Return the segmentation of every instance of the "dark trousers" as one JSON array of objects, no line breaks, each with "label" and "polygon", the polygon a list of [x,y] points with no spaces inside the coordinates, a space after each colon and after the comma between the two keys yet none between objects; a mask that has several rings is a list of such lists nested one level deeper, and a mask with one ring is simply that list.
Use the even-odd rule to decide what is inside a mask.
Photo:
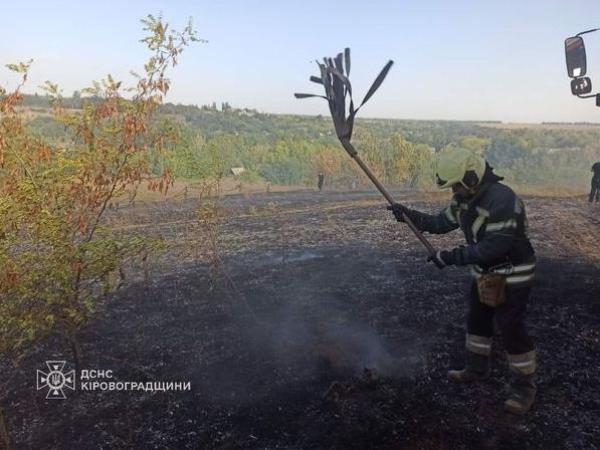
[{"label": "dark trousers", "polygon": [[595,197],[596,202],[600,201],[600,177],[595,176],[592,178],[591,185],[591,189],[589,197],[589,202],[593,202]]},{"label": "dark trousers", "polygon": [[527,302],[530,294],[531,287],[506,287],[506,302],[501,306],[494,308],[487,306],[479,301],[476,282],[472,281],[470,291],[470,302],[467,323],[467,333],[475,335],[491,338],[493,334],[493,324],[494,318],[501,334],[504,346],[508,354],[515,355],[526,353],[534,349],[533,342],[526,330],[524,321],[526,313]]}]

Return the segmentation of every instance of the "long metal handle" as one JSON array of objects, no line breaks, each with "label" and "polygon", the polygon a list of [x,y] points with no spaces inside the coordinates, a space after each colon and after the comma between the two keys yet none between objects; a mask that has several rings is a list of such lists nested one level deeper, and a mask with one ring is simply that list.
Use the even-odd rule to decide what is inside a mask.
[{"label": "long metal handle", "polygon": [[[397,203],[383,185],[379,181],[371,171],[368,166],[364,163],[351,143],[346,140],[341,140],[343,147],[356,162],[381,193],[391,205]],[[404,221],[415,235],[427,249],[429,256],[435,257],[436,253],[437,253],[435,249],[407,215],[404,215]],[[436,259],[433,261],[437,263]]]}]

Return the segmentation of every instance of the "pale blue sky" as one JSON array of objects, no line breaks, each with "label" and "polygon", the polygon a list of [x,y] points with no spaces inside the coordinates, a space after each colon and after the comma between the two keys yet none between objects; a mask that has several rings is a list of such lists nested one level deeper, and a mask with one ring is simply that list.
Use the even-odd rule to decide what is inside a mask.
[{"label": "pale blue sky", "polygon": [[[129,69],[139,69],[147,54],[139,40],[142,35],[139,19],[149,13],[163,12],[164,19],[179,29],[190,15],[200,36],[210,41],[187,50],[171,77],[174,82],[169,101],[196,104],[227,101],[233,105],[277,113],[327,114],[325,102],[317,100],[294,100],[293,92],[318,92],[318,86],[307,81],[309,76],[316,73],[315,58],[333,55],[348,45],[352,50],[352,80],[359,97],[389,58],[396,62],[384,85],[362,112],[363,117],[383,117],[424,119],[530,121],[600,121],[600,108],[571,96],[565,68],[563,42],[566,37],[600,25],[600,1],[528,0],[481,1],[305,0],[140,1],[4,1],[1,10],[4,18],[0,32],[0,60],[1,64],[34,58],[28,91],[48,80],[56,81],[68,94],[109,73],[127,81]],[[594,84],[600,91],[600,32],[588,36],[588,60],[595,75]],[[0,85],[15,83],[6,70],[0,70]]]}]

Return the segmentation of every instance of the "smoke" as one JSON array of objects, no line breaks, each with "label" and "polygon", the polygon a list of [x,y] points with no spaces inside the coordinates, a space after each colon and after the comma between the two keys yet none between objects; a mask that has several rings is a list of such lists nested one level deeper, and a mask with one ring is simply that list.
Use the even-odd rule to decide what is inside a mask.
[{"label": "smoke", "polygon": [[[231,356],[210,365],[204,376],[206,392],[214,399],[236,403],[260,401],[267,396],[281,396],[281,391],[294,391],[310,385],[324,391],[332,380],[349,381],[362,377],[366,369],[380,377],[400,378],[409,377],[422,368],[426,344],[418,329],[375,320],[370,310],[385,300],[376,297],[364,300],[355,298],[372,289],[369,283],[381,283],[374,278],[358,279],[352,270],[332,271],[332,262],[317,251],[305,254],[301,252],[286,255],[286,267],[273,255],[264,255],[258,260],[238,260],[239,268],[243,267],[245,279],[253,279],[251,288],[246,285],[241,294],[244,298],[232,305],[229,313],[236,336],[235,347],[223,350]],[[387,319],[384,311],[374,315],[380,319]],[[353,291],[352,284],[360,285],[360,292]],[[341,291],[340,286],[348,286],[349,292]],[[248,305],[253,309],[252,315],[247,312]],[[256,278],[252,273],[256,269]]]},{"label": "smoke", "polygon": [[347,313],[329,308],[319,309],[318,314],[313,316],[304,314],[292,305],[288,305],[276,314],[270,316],[266,326],[253,330],[261,333],[261,340],[273,358],[283,364],[303,363],[308,366],[305,372],[307,376],[333,376],[350,377],[359,376],[366,369],[376,370],[380,374],[386,376],[407,376],[419,365],[423,352],[422,343],[415,334],[403,333],[403,342],[388,340],[373,326],[353,318],[349,318]]}]

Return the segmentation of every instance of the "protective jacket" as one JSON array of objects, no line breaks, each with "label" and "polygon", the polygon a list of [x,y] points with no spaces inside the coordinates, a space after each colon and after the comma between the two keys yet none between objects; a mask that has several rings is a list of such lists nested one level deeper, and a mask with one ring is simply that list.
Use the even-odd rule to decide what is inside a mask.
[{"label": "protective jacket", "polygon": [[595,162],[597,163],[594,163],[591,170],[592,170],[593,174],[593,179],[597,181],[598,182],[600,182],[600,162]]},{"label": "protective jacket", "polygon": [[422,231],[438,234],[446,233],[460,227],[464,234],[468,245],[460,248],[457,265],[471,265],[471,273],[476,279],[484,273],[491,272],[505,275],[507,284],[511,286],[527,286],[533,282],[535,267],[535,253],[527,235],[527,219],[524,205],[521,199],[507,186],[498,182],[499,178],[489,171],[476,194],[466,201],[455,195],[449,206],[436,215],[431,215],[416,211],[411,211],[411,218]]}]

